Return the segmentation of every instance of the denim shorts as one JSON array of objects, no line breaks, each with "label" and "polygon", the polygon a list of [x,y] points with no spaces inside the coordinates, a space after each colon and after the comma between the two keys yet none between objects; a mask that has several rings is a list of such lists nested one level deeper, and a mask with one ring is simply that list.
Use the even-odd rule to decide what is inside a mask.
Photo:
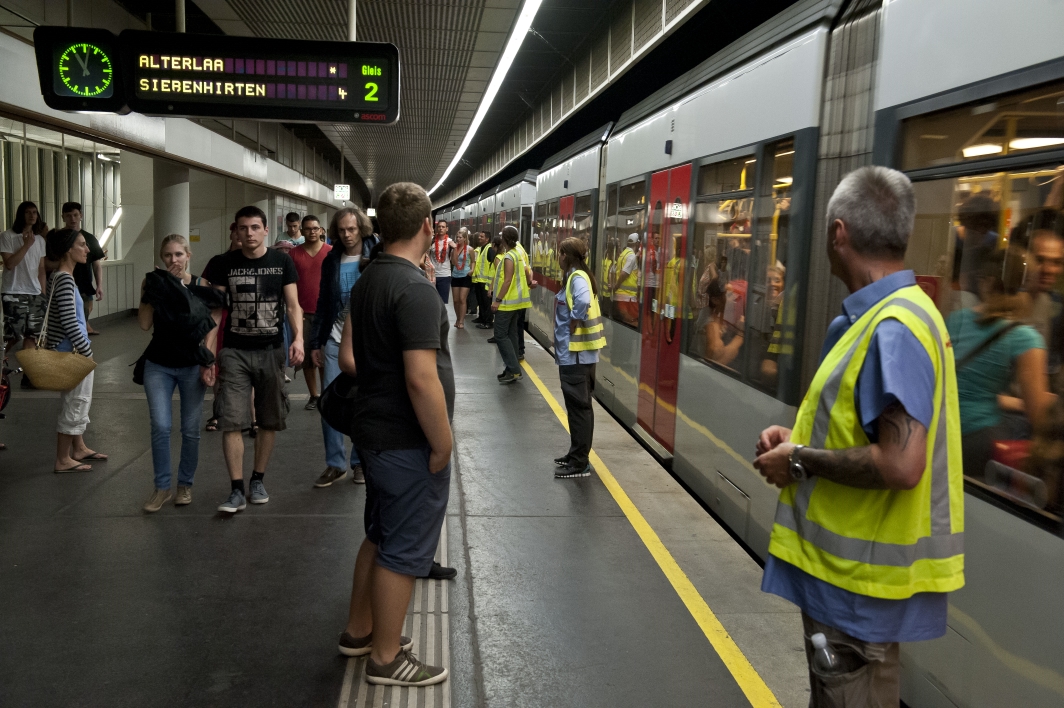
[{"label": "denim shorts", "polygon": [[447,509],[451,468],[449,464],[442,470],[434,474],[428,468],[430,450],[427,446],[420,449],[388,450],[384,451],[358,450],[365,474],[367,494],[364,519],[367,539],[378,547],[378,565],[399,574],[421,577],[428,574],[435,555]]}]

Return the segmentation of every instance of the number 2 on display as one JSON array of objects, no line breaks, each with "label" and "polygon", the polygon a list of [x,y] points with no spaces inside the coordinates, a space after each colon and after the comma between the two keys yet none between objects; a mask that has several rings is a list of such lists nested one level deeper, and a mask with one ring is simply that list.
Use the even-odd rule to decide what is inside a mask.
[{"label": "number 2 on display", "polygon": [[380,99],[376,96],[378,89],[378,83],[370,82],[365,84],[365,88],[367,92],[364,100],[370,102],[376,102]]}]

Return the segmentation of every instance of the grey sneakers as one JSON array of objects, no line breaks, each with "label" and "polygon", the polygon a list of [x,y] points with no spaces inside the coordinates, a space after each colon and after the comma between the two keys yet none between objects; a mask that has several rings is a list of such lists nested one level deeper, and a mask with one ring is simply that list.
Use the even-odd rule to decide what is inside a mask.
[{"label": "grey sneakers", "polygon": [[[372,649],[372,635],[357,639],[353,637],[346,631],[340,635],[338,646],[339,651],[342,655],[353,657],[361,656],[369,654]],[[400,636],[400,651],[412,649],[413,641],[410,637]]]},{"label": "grey sneakers", "polygon": [[321,488],[330,486],[334,483],[346,477],[346,470],[329,466],[325,470],[314,483],[314,487]]},{"label": "grey sneakers", "polygon": [[244,494],[239,489],[233,489],[227,501],[222,504],[217,508],[219,512],[235,513],[246,509],[246,502]]},{"label": "grey sneakers", "polygon": [[403,686],[425,686],[440,683],[448,678],[448,670],[443,667],[429,666],[421,662],[408,650],[401,650],[394,660],[390,663],[382,666],[377,664],[370,658],[366,660],[365,673],[367,682],[373,684]]},{"label": "grey sneakers", "polygon": [[360,464],[356,464],[352,470],[353,474],[353,478],[352,480],[354,484],[365,484],[366,482],[364,471]]},{"label": "grey sneakers", "polygon": [[269,500],[269,496],[265,489],[263,482],[260,480],[253,479],[250,483],[249,490],[249,501],[253,504],[266,504]]},{"label": "grey sneakers", "polygon": [[166,502],[173,498],[173,492],[169,489],[154,489],[151,495],[143,507],[144,511],[151,513],[159,511]]},{"label": "grey sneakers", "polygon": [[174,502],[175,506],[189,505],[192,500],[191,486],[184,486],[178,485],[176,496]]}]

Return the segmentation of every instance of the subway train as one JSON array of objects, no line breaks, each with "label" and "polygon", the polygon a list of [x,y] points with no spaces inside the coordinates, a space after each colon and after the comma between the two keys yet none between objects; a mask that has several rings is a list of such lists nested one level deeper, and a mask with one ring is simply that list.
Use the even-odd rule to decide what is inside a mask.
[{"label": "subway train", "polygon": [[[800,1],[617,117],[615,121],[497,189],[437,212],[452,224],[496,233],[502,223],[518,223],[538,283],[527,327],[544,346],[552,344],[553,294],[562,286],[556,247],[567,236],[581,236],[590,242],[608,343],[597,369],[595,397],[677,475],[755,555],[765,558],[779,491],[765,483],[751,465],[757,433],[771,424],[790,424],[819,361],[821,342],[846,293],[827,264],[825,207],[842,175],[866,163],[902,169],[915,184],[918,211],[906,262],[950,323],[977,295],[965,257],[976,238],[989,238],[1004,250],[1027,245],[1041,221],[1060,231],[1064,189],[1064,5],[1058,0],[907,0]],[[984,469],[965,469],[965,588],[951,595],[947,636],[934,641],[902,646],[902,697],[909,706],[1064,706],[1064,616],[1057,604],[1064,581],[1060,482],[1025,473],[1006,447]],[[1050,374],[1059,365],[1050,343]],[[973,213],[987,226],[977,233]]]}]

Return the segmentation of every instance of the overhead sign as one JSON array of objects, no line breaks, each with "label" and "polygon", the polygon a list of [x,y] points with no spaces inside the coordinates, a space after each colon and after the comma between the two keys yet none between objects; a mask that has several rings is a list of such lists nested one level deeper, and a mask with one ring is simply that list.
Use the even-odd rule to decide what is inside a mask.
[{"label": "overhead sign", "polygon": [[334,187],[334,200],[348,201],[351,197],[351,188],[349,184],[336,184]]},{"label": "overhead sign", "polygon": [[38,27],[34,34],[42,93],[48,106],[62,110],[133,111],[149,115],[224,117],[282,121],[391,123],[399,119],[399,52],[393,44],[365,42],[329,42],[152,32],[125,30],[118,38],[103,30],[59,27]]}]

